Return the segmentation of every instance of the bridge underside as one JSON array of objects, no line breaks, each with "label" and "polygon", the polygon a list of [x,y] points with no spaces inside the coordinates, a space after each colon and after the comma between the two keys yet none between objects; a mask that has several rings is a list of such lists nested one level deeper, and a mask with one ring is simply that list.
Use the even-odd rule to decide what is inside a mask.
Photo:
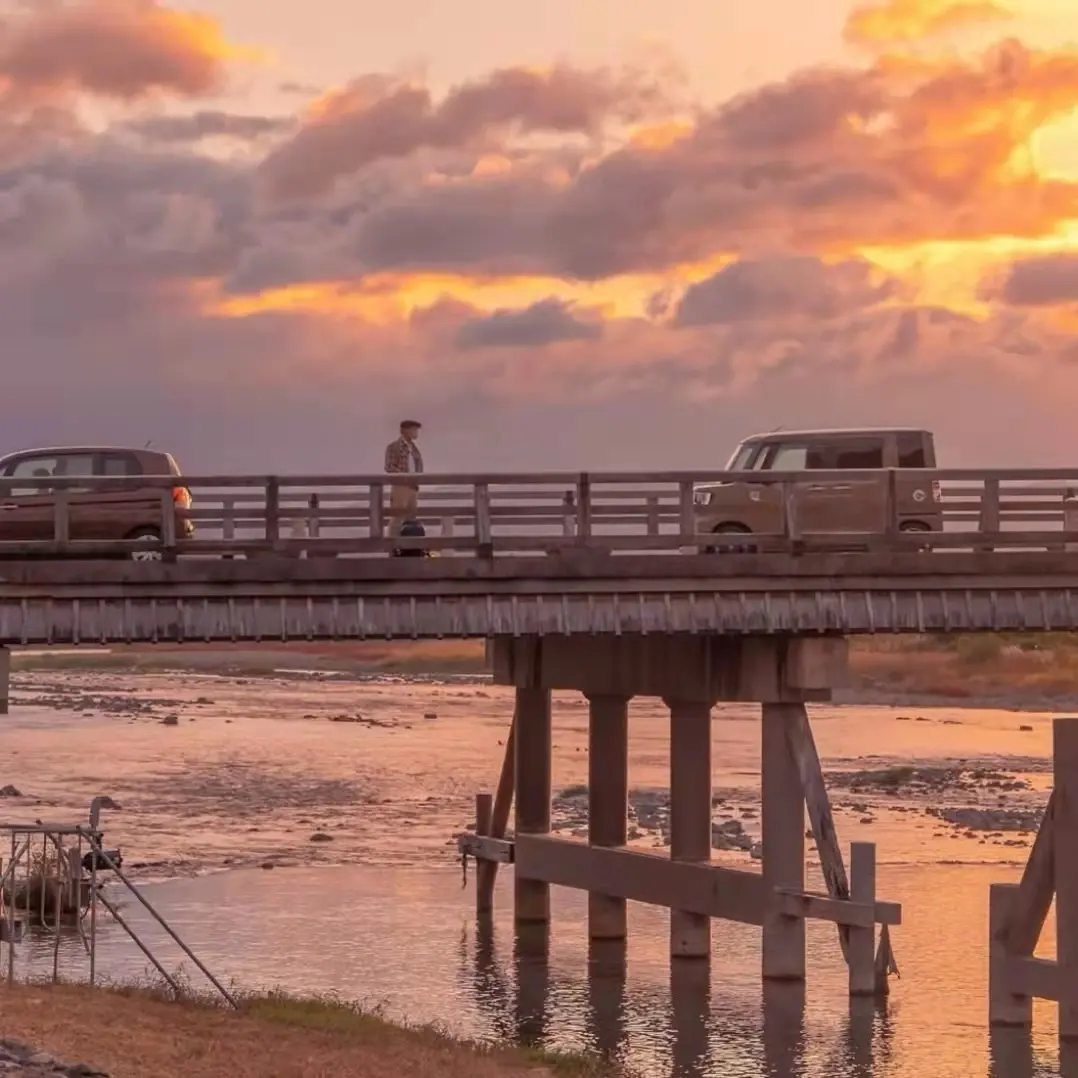
[{"label": "bridge underside", "polygon": [[55,562],[0,564],[0,645],[146,642],[456,638],[598,634],[722,634],[730,636],[1078,630],[1078,554],[928,554],[897,555],[701,556],[528,557],[501,559],[364,559],[180,562],[175,564]]}]

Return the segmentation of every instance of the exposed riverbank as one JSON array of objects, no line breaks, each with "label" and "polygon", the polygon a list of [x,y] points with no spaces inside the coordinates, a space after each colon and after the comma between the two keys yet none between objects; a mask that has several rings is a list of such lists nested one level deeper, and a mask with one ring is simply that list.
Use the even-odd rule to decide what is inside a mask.
[{"label": "exposed riverbank", "polygon": [[[1060,634],[1000,634],[855,638],[851,644],[851,684],[837,693],[835,703],[921,707],[952,706],[1022,710],[1078,710],[1078,635]],[[462,678],[483,678],[488,674],[482,641],[425,641],[417,642],[326,642],[252,646],[246,645],[192,644],[176,647],[146,645],[14,652],[15,671],[114,671],[118,673],[196,671],[246,677],[273,676],[309,677],[316,673],[347,679],[394,674],[413,677],[450,675]]]},{"label": "exposed riverbank", "polygon": [[0,987],[0,1072],[13,1078],[300,1078],[329,1075],[339,1078],[484,1078],[593,1078],[616,1073],[596,1059],[507,1047],[489,1048],[464,1043],[437,1029],[400,1027],[357,1006],[332,1000],[300,999],[279,995],[249,996],[236,1012],[193,1000],[175,1002],[141,990],[119,990],[71,985]]}]

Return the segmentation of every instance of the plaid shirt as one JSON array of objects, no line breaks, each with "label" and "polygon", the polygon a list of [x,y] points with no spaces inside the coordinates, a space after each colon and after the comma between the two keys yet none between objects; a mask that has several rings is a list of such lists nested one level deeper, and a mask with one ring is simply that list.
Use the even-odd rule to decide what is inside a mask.
[{"label": "plaid shirt", "polygon": [[385,456],[385,471],[390,474],[409,473],[422,473],[424,469],[422,455],[417,445],[402,436],[387,446]]}]

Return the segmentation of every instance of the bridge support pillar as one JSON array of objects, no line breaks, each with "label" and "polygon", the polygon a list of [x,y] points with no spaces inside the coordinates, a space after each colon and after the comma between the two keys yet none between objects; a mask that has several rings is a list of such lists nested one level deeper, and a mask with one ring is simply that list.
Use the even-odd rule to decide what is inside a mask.
[{"label": "bridge support pillar", "polygon": [[[670,750],[670,812],[671,860],[681,862],[707,863],[711,857],[712,774],[711,769],[711,703],[706,701],[665,700],[670,712],[671,745]],[[709,958],[711,946],[710,916],[680,909],[675,906],[670,913],[670,938],[671,956],[677,958]]]},{"label": "bridge support pillar", "polygon": [[[832,635],[740,636],[702,633],[495,636],[489,650],[494,682],[516,688],[514,765],[517,791],[515,839],[460,836],[462,852],[515,864],[515,910],[519,940],[550,925],[549,885],[587,890],[591,940],[625,940],[627,899],[670,909],[670,952],[675,965],[701,976],[711,955],[711,919],[727,920],[763,928],[762,973],[765,980],[803,982],[806,974],[806,918],[832,921],[850,969],[850,994],[879,993],[882,968],[894,962],[882,933],[880,952],[873,958],[875,924],[900,924],[900,907],[875,899],[874,848],[858,850],[860,870],[851,889],[805,704],[828,700],[847,675],[848,651],[845,639]],[[761,705],[762,873],[712,861],[712,709],[718,701],[751,701]],[[659,697],[670,710],[669,856],[627,848],[628,784],[628,700],[635,696]],[[589,699],[589,845],[551,835],[551,690],[579,690]],[[819,856],[826,892],[806,892],[806,815]]]},{"label": "bridge support pillar", "polygon": [[[763,839],[762,868],[767,891],[784,888],[799,892],[805,889],[805,801],[800,773],[790,747],[787,726],[796,719],[802,705],[764,703],[762,707],[761,736],[761,823]],[[762,948],[762,973],[764,978],[780,980],[804,980],[806,967],[806,945],[805,920],[785,915],[773,906],[764,914]]]},{"label": "bridge support pillar", "polygon": [[0,715],[5,715],[9,713],[10,699],[10,685],[11,653],[8,648],[0,645]]},{"label": "bridge support pillar", "polygon": [[[589,698],[589,742],[588,746],[589,800],[588,839],[591,846],[618,848],[626,846],[628,815],[628,696],[591,694]],[[593,940],[625,940],[627,930],[626,899],[590,892],[588,906],[589,937]]]},{"label": "bridge support pillar", "polygon": [[[516,689],[515,747],[516,800],[515,805],[515,835],[549,835],[551,828],[552,774],[551,692],[548,688],[520,687]],[[514,878],[514,898],[515,920],[518,925],[547,924],[550,918],[549,882],[527,878],[517,871]]]}]

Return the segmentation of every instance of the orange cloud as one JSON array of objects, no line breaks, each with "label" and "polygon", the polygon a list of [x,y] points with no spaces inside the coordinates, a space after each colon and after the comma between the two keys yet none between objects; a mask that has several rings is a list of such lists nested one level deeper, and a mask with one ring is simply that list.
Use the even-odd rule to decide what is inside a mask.
[{"label": "orange cloud", "polygon": [[959,29],[1007,20],[1014,15],[1010,8],[992,0],[880,0],[874,3],[861,4],[851,12],[843,29],[847,41],[861,46],[876,47],[917,42]]},{"label": "orange cloud", "polygon": [[152,0],[82,0],[76,3],[44,6],[7,20],[0,43],[0,85],[5,84],[9,93],[34,95],[70,90],[130,101],[158,91],[192,98],[214,93],[223,88],[228,60],[255,55],[228,43],[217,20],[206,15],[168,8]]}]

